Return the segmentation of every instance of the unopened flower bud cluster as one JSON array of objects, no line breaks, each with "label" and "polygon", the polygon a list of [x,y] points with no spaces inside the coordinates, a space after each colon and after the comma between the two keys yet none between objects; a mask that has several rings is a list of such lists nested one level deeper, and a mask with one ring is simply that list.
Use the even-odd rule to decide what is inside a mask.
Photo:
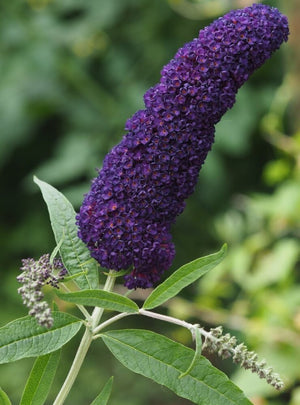
[{"label": "unopened flower bud cluster", "polygon": [[282,389],[284,384],[279,375],[273,371],[272,367],[268,367],[265,360],[259,361],[258,356],[255,352],[249,351],[245,344],[242,343],[237,345],[237,340],[235,336],[231,336],[228,332],[223,336],[223,331],[221,326],[212,329],[208,332],[205,333],[205,341],[203,347],[206,350],[211,353],[217,353],[221,358],[225,359],[231,357],[234,363],[240,364],[241,367],[248,369],[257,374],[261,378],[266,380],[267,382],[278,390]]},{"label": "unopened flower bud cluster", "polygon": [[67,272],[60,259],[55,259],[51,265],[50,260],[50,254],[46,254],[36,261],[32,258],[24,259],[22,261],[21,273],[17,278],[18,281],[24,285],[18,289],[18,293],[22,296],[23,302],[29,309],[29,315],[34,316],[39,324],[48,328],[51,328],[53,324],[53,320],[50,308],[47,302],[43,301],[44,295],[41,288],[47,283],[53,287],[58,288],[58,284]]}]

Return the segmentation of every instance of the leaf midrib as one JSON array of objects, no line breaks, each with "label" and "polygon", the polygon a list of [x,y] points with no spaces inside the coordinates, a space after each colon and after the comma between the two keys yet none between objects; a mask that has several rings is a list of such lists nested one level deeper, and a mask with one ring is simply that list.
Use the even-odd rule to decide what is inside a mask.
[{"label": "leaf midrib", "polygon": [[[150,356],[150,355],[140,350],[138,350],[134,347],[115,338],[110,335],[104,335],[104,336],[108,337],[122,345],[126,347],[128,347],[132,350],[134,350],[138,353],[140,353],[154,359],[155,360],[160,363],[172,369],[172,368],[180,373],[183,371],[179,369],[172,365],[165,363],[159,359],[158,359],[154,356]],[[234,405],[236,405],[236,402],[232,402],[225,394],[221,393],[214,388],[206,384],[202,381],[197,379],[191,375],[189,374],[187,375],[193,380],[207,387],[211,390],[215,392],[221,397],[223,397],[227,400],[228,400]]]},{"label": "leaf midrib", "polygon": [[[178,276],[179,278],[160,294],[157,296],[160,297],[164,297],[167,293],[178,285],[182,279],[178,273]],[[200,269],[195,269],[191,274],[190,280],[191,279],[193,279],[192,274],[193,274],[198,270],[200,270]],[[153,294],[154,298],[152,301],[157,298],[156,296],[155,298],[155,294]],[[186,287],[185,286],[185,283],[182,283],[183,287],[182,288]],[[190,281],[187,281],[188,284],[186,286],[190,284]],[[207,264],[204,267],[208,266],[211,263]],[[203,269],[203,267],[201,267],[201,269],[202,271]],[[150,302],[151,304],[151,299]],[[188,277],[187,278],[188,280]]]},{"label": "leaf midrib", "polygon": [[[68,223],[66,220],[65,216],[62,216],[63,222],[63,229],[67,231],[66,232],[67,236],[75,254],[76,259],[78,268],[79,267],[81,267],[81,261],[80,261],[76,245],[75,245],[69,229],[68,227]],[[76,215],[76,213],[73,208],[70,204],[68,200],[64,198],[69,211],[73,214]],[[61,211],[60,205],[59,202],[52,193],[53,199],[54,199],[56,203],[56,207]],[[90,290],[92,286],[91,286],[89,278],[85,275],[81,277],[85,277],[86,281],[90,288]],[[56,236],[57,236],[59,240],[57,241],[56,239],[56,243],[59,243],[60,238],[58,236],[56,232]],[[83,271],[84,271],[85,268],[84,266]]]},{"label": "leaf midrib", "polygon": [[[124,301],[120,303],[113,300],[114,299],[109,299],[109,297],[105,298],[95,297],[82,297],[79,295],[74,295],[78,293],[71,293],[69,294],[61,294],[62,298],[66,297],[66,296],[70,295],[74,296],[75,300],[77,298],[82,299],[101,300],[104,302],[111,303],[117,305],[119,305],[118,304],[130,309],[135,309],[135,312],[138,312],[139,309],[137,305],[134,301],[129,300],[129,302],[125,301],[124,303]],[[117,297],[126,300],[126,297],[116,294]],[[70,300],[66,299],[66,301],[73,302],[72,296]],[[92,290],[87,290],[88,292],[94,290],[90,289]],[[60,296],[60,294],[57,295]],[[114,293],[109,293],[112,294]],[[131,303],[132,301],[132,305]]]},{"label": "leaf midrib", "polygon": [[34,400],[37,394],[39,388],[41,384],[41,380],[42,381],[47,369],[47,367],[50,361],[51,357],[51,355],[50,355],[47,360],[46,364],[43,368],[43,370],[41,374],[37,384],[35,386],[35,390],[33,391],[32,400]]},{"label": "leaf midrib", "polygon": [[13,341],[7,344],[0,346],[0,349],[4,348],[6,346],[23,341],[27,339],[29,339],[47,334],[52,334],[57,331],[61,329],[65,328],[71,325],[78,323],[82,323],[82,321],[78,320],[73,321],[75,322],[69,322],[71,323],[62,326],[58,328],[51,330],[52,331],[47,330],[43,332],[27,337],[21,338]]}]

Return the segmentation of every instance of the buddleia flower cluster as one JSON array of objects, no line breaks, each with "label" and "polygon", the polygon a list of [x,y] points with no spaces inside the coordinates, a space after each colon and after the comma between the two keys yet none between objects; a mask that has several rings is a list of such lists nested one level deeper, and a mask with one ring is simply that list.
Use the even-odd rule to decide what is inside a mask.
[{"label": "buddleia flower cluster", "polygon": [[53,287],[58,288],[58,283],[62,281],[67,272],[61,260],[59,259],[54,259],[52,264],[50,261],[50,254],[45,254],[36,261],[32,258],[24,259],[22,261],[21,273],[17,278],[18,281],[24,285],[18,289],[18,293],[22,296],[23,302],[29,309],[29,315],[34,316],[40,325],[49,328],[53,325],[53,319],[51,314],[51,310],[47,302],[43,301],[44,295],[42,291],[42,287],[47,284],[51,285]]},{"label": "buddleia flower cluster", "polygon": [[225,359],[231,357],[234,362],[244,368],[258,374],[260,378],[265,379],[267,382],[278,390],[282,389],[284,384],[279,375],[273,371],[272,367],[268,367],[265,360],[259,361],[256,353],[248,350],[245,344],[237,344],[236,336],[232,336],[228,333],[224,334],[221,326],[218,327],[210,329],[210,332],[205,332],[205,341],[203,347],[206,350],[211,353],[217,353],[221,358]]},{"label": "buddleia flower cluster", "polygon": [[214,141],[215,125],[226,111],[233,106],[237,91],[255,70],[259,68],[288,37],[288,20],[277,9],[261,4],[255,4],[250,7],[232,11],[199,32],[199,36],[179,49],[174,58],[162,69],[160,82],[144,94],[145,109],[137,111],[126,123],[127,132],[120,143],[107,155],[97,177],[93,180],[91,188],[85,197],[78,216],[79,236],[87,245],[92,255],[103,267],[116,270],[131,269],[131,273],[125,276],[125,284],[129,289],[151,287],[170,266],[175,254],[170,228],[185,206],[185,201],[194,191],[200,169]]}]

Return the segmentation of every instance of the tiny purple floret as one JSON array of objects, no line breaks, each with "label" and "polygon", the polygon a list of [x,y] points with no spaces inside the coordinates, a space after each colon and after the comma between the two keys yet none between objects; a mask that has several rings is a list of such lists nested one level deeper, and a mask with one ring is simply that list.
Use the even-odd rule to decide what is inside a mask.
[{"label": "tiny purple floret", "polygon": [[137,111],[126,123],[127,132],[120,143],[105,157],[103,165],[84,200],[77,218],[80,238],[87,244],[92,256],[104,267],[118,271],[132,267],[132,271],[124,277],[127,288],[149,288],[160,279],[162,273],[169,268],[176,252],[171,239],[170,228],[185,206],[185,201],[194,191],[200,169],[214,141],[215,125],[226,111],[233,106],[237,91],[255,70],[260,67],[283,42],[287,40],[289,32],[287,18],[274,8],[259,3],[250,7],[232,11],[199,32],[199,37],[184,45],[170,62],[162,69],[160,82],[146,92],[144,97],[145,109]]}]

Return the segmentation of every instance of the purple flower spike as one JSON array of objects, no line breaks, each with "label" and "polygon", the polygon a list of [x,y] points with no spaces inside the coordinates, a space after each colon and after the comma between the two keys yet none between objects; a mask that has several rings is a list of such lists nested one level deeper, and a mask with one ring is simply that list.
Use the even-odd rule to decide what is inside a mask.
[{"label": "purple flower spike", "polygon": [[162,69],[160,82],[146,92],[144,99],[146,108],[135,113],[126,123],[127,133],[119,144],[107,155],[97,178],[93,180],[90,192],[86,195],[77,218],[79,236],[87,245],[93,257],[104,267],[118,271],[133,266],[132,272],[124,278],[127,288],[150,288],[170,266],[175,254],[174,246],[171,240],[170,228],[184,208],[187,197],[193,193],[200,169],[214,141],[214,126],[226,111],[233,106],[238,89],[256,69],[260,67],[283,42],[287,40],[289,32],[287,18],[274,8],[255,3],[252,7],[232,11],[199,32],[199,37],[184,45],[170,62]]}]

